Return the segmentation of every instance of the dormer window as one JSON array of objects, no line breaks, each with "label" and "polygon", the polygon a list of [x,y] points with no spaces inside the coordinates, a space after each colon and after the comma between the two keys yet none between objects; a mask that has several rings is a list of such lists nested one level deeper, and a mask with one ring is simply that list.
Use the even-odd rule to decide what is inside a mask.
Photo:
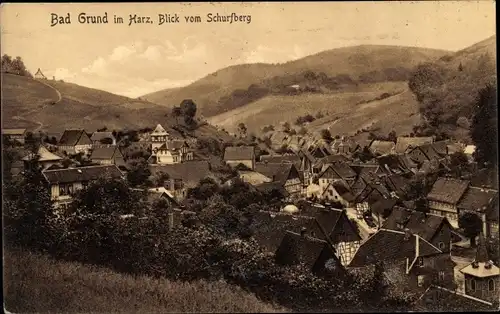
[{"label": "dormer window", "polygon": [[424,265],[423,257],[418,257],[417,260],[417,266],[419,267],[423,267]]}]

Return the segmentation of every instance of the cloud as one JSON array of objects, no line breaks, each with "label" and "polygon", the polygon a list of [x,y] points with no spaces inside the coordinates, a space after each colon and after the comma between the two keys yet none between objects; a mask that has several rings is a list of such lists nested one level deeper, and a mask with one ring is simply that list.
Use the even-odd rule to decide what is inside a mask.
[{"label": "cloud", "polygon": [[72,82],[86,86],[105,90],[119,94],[134,97],[166,88],[171,88],[186,85],[206,74],[206,68],[200,67],[200,62],[205,62],[209,58],[207,46],[199,41],[193,36],[189,36],[177,47],[168,40],[154,45],[147,45],[139,41],[115,47],[108,55],[98,57],[89,64],[74,73],[66,69],[57,69],[53,71],[57,79],[71,79]]}]

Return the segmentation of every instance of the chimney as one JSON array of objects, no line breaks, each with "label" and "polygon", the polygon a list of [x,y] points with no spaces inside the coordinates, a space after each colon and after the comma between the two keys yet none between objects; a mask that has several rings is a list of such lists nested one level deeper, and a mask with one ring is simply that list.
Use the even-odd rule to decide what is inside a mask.
[{"label": "chimney", "polygon": [[303,238],[306,234],[307,229],[304,227],[302,227],[300,233],[300,234]]},{"label": "chimney", "polygon": [[174,227],[174,215],[171,211],[169,214],[168,212],[168,225],[170,230],[172,230]]},{"label": "chimney", "polygon": [[407,241],[411,238],[412,235],[409,229],[407,228],[405,228],[404,231],[404,240]]}]

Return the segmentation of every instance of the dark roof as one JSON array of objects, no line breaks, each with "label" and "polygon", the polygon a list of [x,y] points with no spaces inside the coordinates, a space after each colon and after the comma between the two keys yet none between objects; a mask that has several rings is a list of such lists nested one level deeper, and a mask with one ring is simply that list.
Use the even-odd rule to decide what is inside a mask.
[{"label": "dark roof", "polygon": [[470,312],[493,311],[495,310],[491,303],[479,299],[474,297],[463,294],[444,288],[431,285],[425,292],[415,303],[413,306],[413,311],[438,312]]},{"label": "dark roof", "polygon": [[[338,180],[332,182],[328,185],[331,185],[337,192],[342,198],[349,202],[351,202],[355,200],[355,198],[351,191],[345,182]],[[328,190],[328,186],[327,189],[325,190]]]},{"label": "dark roof", "polygon": [[443,223],[447,223],[446,218],[430,214],[426,215],[424,213],[397,206],[393,208],[393,209],[391,214],[384,223],[383,228],[393,230],[401,230],[398,226],[398,224],[402,224],[403,229],[405,228],[409,229],[412,233],[417,234],[427,241],[431,241],[432,239],[439,230]]},{"label": "dark roof", "polygon": [[457,204],[465,192],[469,184],[469,181],[460,180],[452,178],[448,178],[440,177],[436,181],[427,197],[430,201],[444,202],[450,204]]},{"label": "dark roof", "polygon": [[324,267],[327,260],[331,259],[335,260],[336,264],[335,266],[340,266],[340,262],[336,257],[334,249],[325,241],[312,237],[289,231],[286,232],[275,254],[276,262],[279,264],[290,265],[303,264],[314,272],[320,270]]},{"label": "dark roof", "polygon": [[[366,265],[374,264],[380,261],[393,261],[402,260],[408,258],[411,264],[417,256],[416,243],[417,245],[417,235],[411,235],[409,239],[405,241],[405,233],[398,231],[381,229],[363,242],[358,249],[349,265],[351,267],[362,267]],[[419,238],[418,243],[419,245],[418,256],[425,256],[442,253],[440,250],[421,238]]]},{"label": "dark roof", "polygon": [[322,172],[319,176],[320,177],[330,168],[342,178],[344,179],[349,178],[356,177],[356,172],[345,162],[336,162],[328,165]]},{"label": "dark roof", "polygon": [[418,149],[430,160],[437,159],[438,161],[441,157],[439,153],[434,149],[433,143],[428,143],[430,144],[426,144],[416,147],[410,151],[417,149]]},{"label": "dark roof", "polygon": [[389,174],[396,173],[406,173],[411,171],[411,168],[416,168],[417,165],[409,159],[407,155],[384,155],[386,156],[381,156],[376,159],[383,171]]},{"label": "dark roof", "polygon": [[390,214],[397,203],[397,199],[389,198],[386,199],[382,198],[370,206],[370,208],[373,213],[381,215],[383,217],[386,215],[390,215]]},{"label": "dark roof", "polygon": [[281,182],[266,182],[256,186],[256,189],[261,192],[269,192],[273,190],[278,190],[282,192],[285,197],[288,196],[288,193]]},{"label": "dark roof", "polygon": [[347,162],[349,159],[345,156],[341,154],[337,154],[335,155],[330,155],[322,158],[317,161],[314,165],[314,167],[321,167],[322,165],[340,162]]},{"label": "dark roof", "polygon": [[470,187],[465,193],[460,201],[457,206],[460,209],[477,211],[478,212],[483,212],[488,210],[490,205],[492,204],[495,198],[498,198],[498,191],[489,189],[485,189],[477,187]]},{"label": "dark roof", "polygon": [[384,177],[384,182],[387,188],[391,191],[392,191],[396,192],[398,196],[403,197],[407,192],[409,188],[410,184],[410,180],[401,175],[397,174],[392,174]]},{"label": "dark roof", "polygon": [[290,175],[291,171],[297,171],[298,177],[302,180],[298,171],[295,165],[290,163],[277,164],[273,163],[264,163],[256,163],[255,167],[255,171],[260,173],[272,179],[276,182],[280,182],[281,184],[285,184]]},{"label": "dark roof", "polygon": [[443,141],[438,141],[433,143],[432,146],[435,152],[436,152],[440,155],[443,156],[447,155],[448,151],[447,146],[452,143],[448,140],[441,140]]},{"label": "dark roof", "polygon": [[118,148],[117,146],[114,146],[110,147],[97,147],[93,149],[91,154],[90,159],[103,159],[107,160],[108,159],[112,159],[115,153]]},{"label": "dark roof", "polygon": [[42,172],[47,182],[52,183],[64,183],[81,182],[95,180],[101,177],[109,176],[113,178],[118,178],[123,176],[123,173],[114,165],[100,165],[98,166],[91,166],[76,168],[72,168],[52,170],[47,170]]},{"label": "dark roof", "polygon": [[253,236],[258,243],[269,251],[274,253],[278,247],[284,235],[287,230],[291,231],[300,232],[302,228],[307,226],[311,220],[315,220],[313,217],[294,215],[280,212],[260,211],[253,216],[253,217],[250,227],[253,232]]},{"label": "dark roof", "polygon": [[153,175],[159,172],[165,173],[169,175],[171,179],[181,179],[185,185],[190,186],[194,186],[198,184],[200,180],[208,176],[210,173],[209,163],[206,161],[189,161],[187,162],[174,164],[162,165],[150,165],[150,170]]},{"label": "dark roof", "polygon": [[378,164],[356,164],[350,163],[349,166],[355,171],[357,175],[360,175],[368,173],[376,173],[379,171],[380,167]]},{"label": "dark roof", "polygon": [[113,132],[109,132],[105,131],[107,132],[94,132],[91,136],[91,140],[94,141],[100,141],[107,138],[111,139],[115,139],[115,138],[112,133]]},{"label": "dark roof", "polygon": [[255,150],[254,146],[229,146],[231,147],[226,147],[224,155],[224,160],[250,160],[254,159],[255,155]]},{"label": "dark roof", "polygon": [[148,190],[147,193],[147,201],[149,204],[153,204],[154,202],[163,198],[167,199],[170,202],[175,206],[179,206],[178,202],[175,199],[172,195],[169,195],[169,193],[163,192],[159,192]]},{"label": "dark roof", "polygon": [[302,153],[306,159],[307,158],[312,164],[315,160],[315,159],[308,150],[304,149],[300,149],[298,153],[296,153],[300,156]]},{"label": "dark roof", "polygon": [[71,129],[69,130],[65,130],[59,141],[58,145],[65,146],[73,146],[77,145],[78,142],[82,136],[82,135],[86,134],[84,130],[82,129]]}]

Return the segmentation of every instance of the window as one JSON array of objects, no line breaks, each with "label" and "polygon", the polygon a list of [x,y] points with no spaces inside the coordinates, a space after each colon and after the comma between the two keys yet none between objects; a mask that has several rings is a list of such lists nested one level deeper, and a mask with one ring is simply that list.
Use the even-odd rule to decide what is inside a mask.
[{"label": "window", "polygon": [[417,282],[419,287],[422,287],[424,284],[424,276],[420,275],[417,278]]},{"label": "window", "polygon": [[443,242],[439,242],[438,247],[439,245],[439,249],[441,249],[441,250],[445,248],[445,244]]},{"label": "window", "polygon": [[417,262],[417,264],[420,268],[421,267],[424,265],[423,260],[423,258],[422,257],[418,257]]},{"label": "window", "polygon": [[63,184],[59,185],[59,193],[61,196],[72,195],[73,193],[73,185],[71,184]]},{"label": "window", "polygon": [[439,271],[438,276],[439,283],[440,282],[444,282],[445,276],[445,275],[444,271]]},{"label": "window", "polygon": [[476,289],[476,284],[474,279],[471,279],[470,282],[470,289],[473,293]]},{"label": "window", "polygon": [[495,291],[495,283],[493,279],[491,279],[488,281],[488,285],[489,291]]}]

